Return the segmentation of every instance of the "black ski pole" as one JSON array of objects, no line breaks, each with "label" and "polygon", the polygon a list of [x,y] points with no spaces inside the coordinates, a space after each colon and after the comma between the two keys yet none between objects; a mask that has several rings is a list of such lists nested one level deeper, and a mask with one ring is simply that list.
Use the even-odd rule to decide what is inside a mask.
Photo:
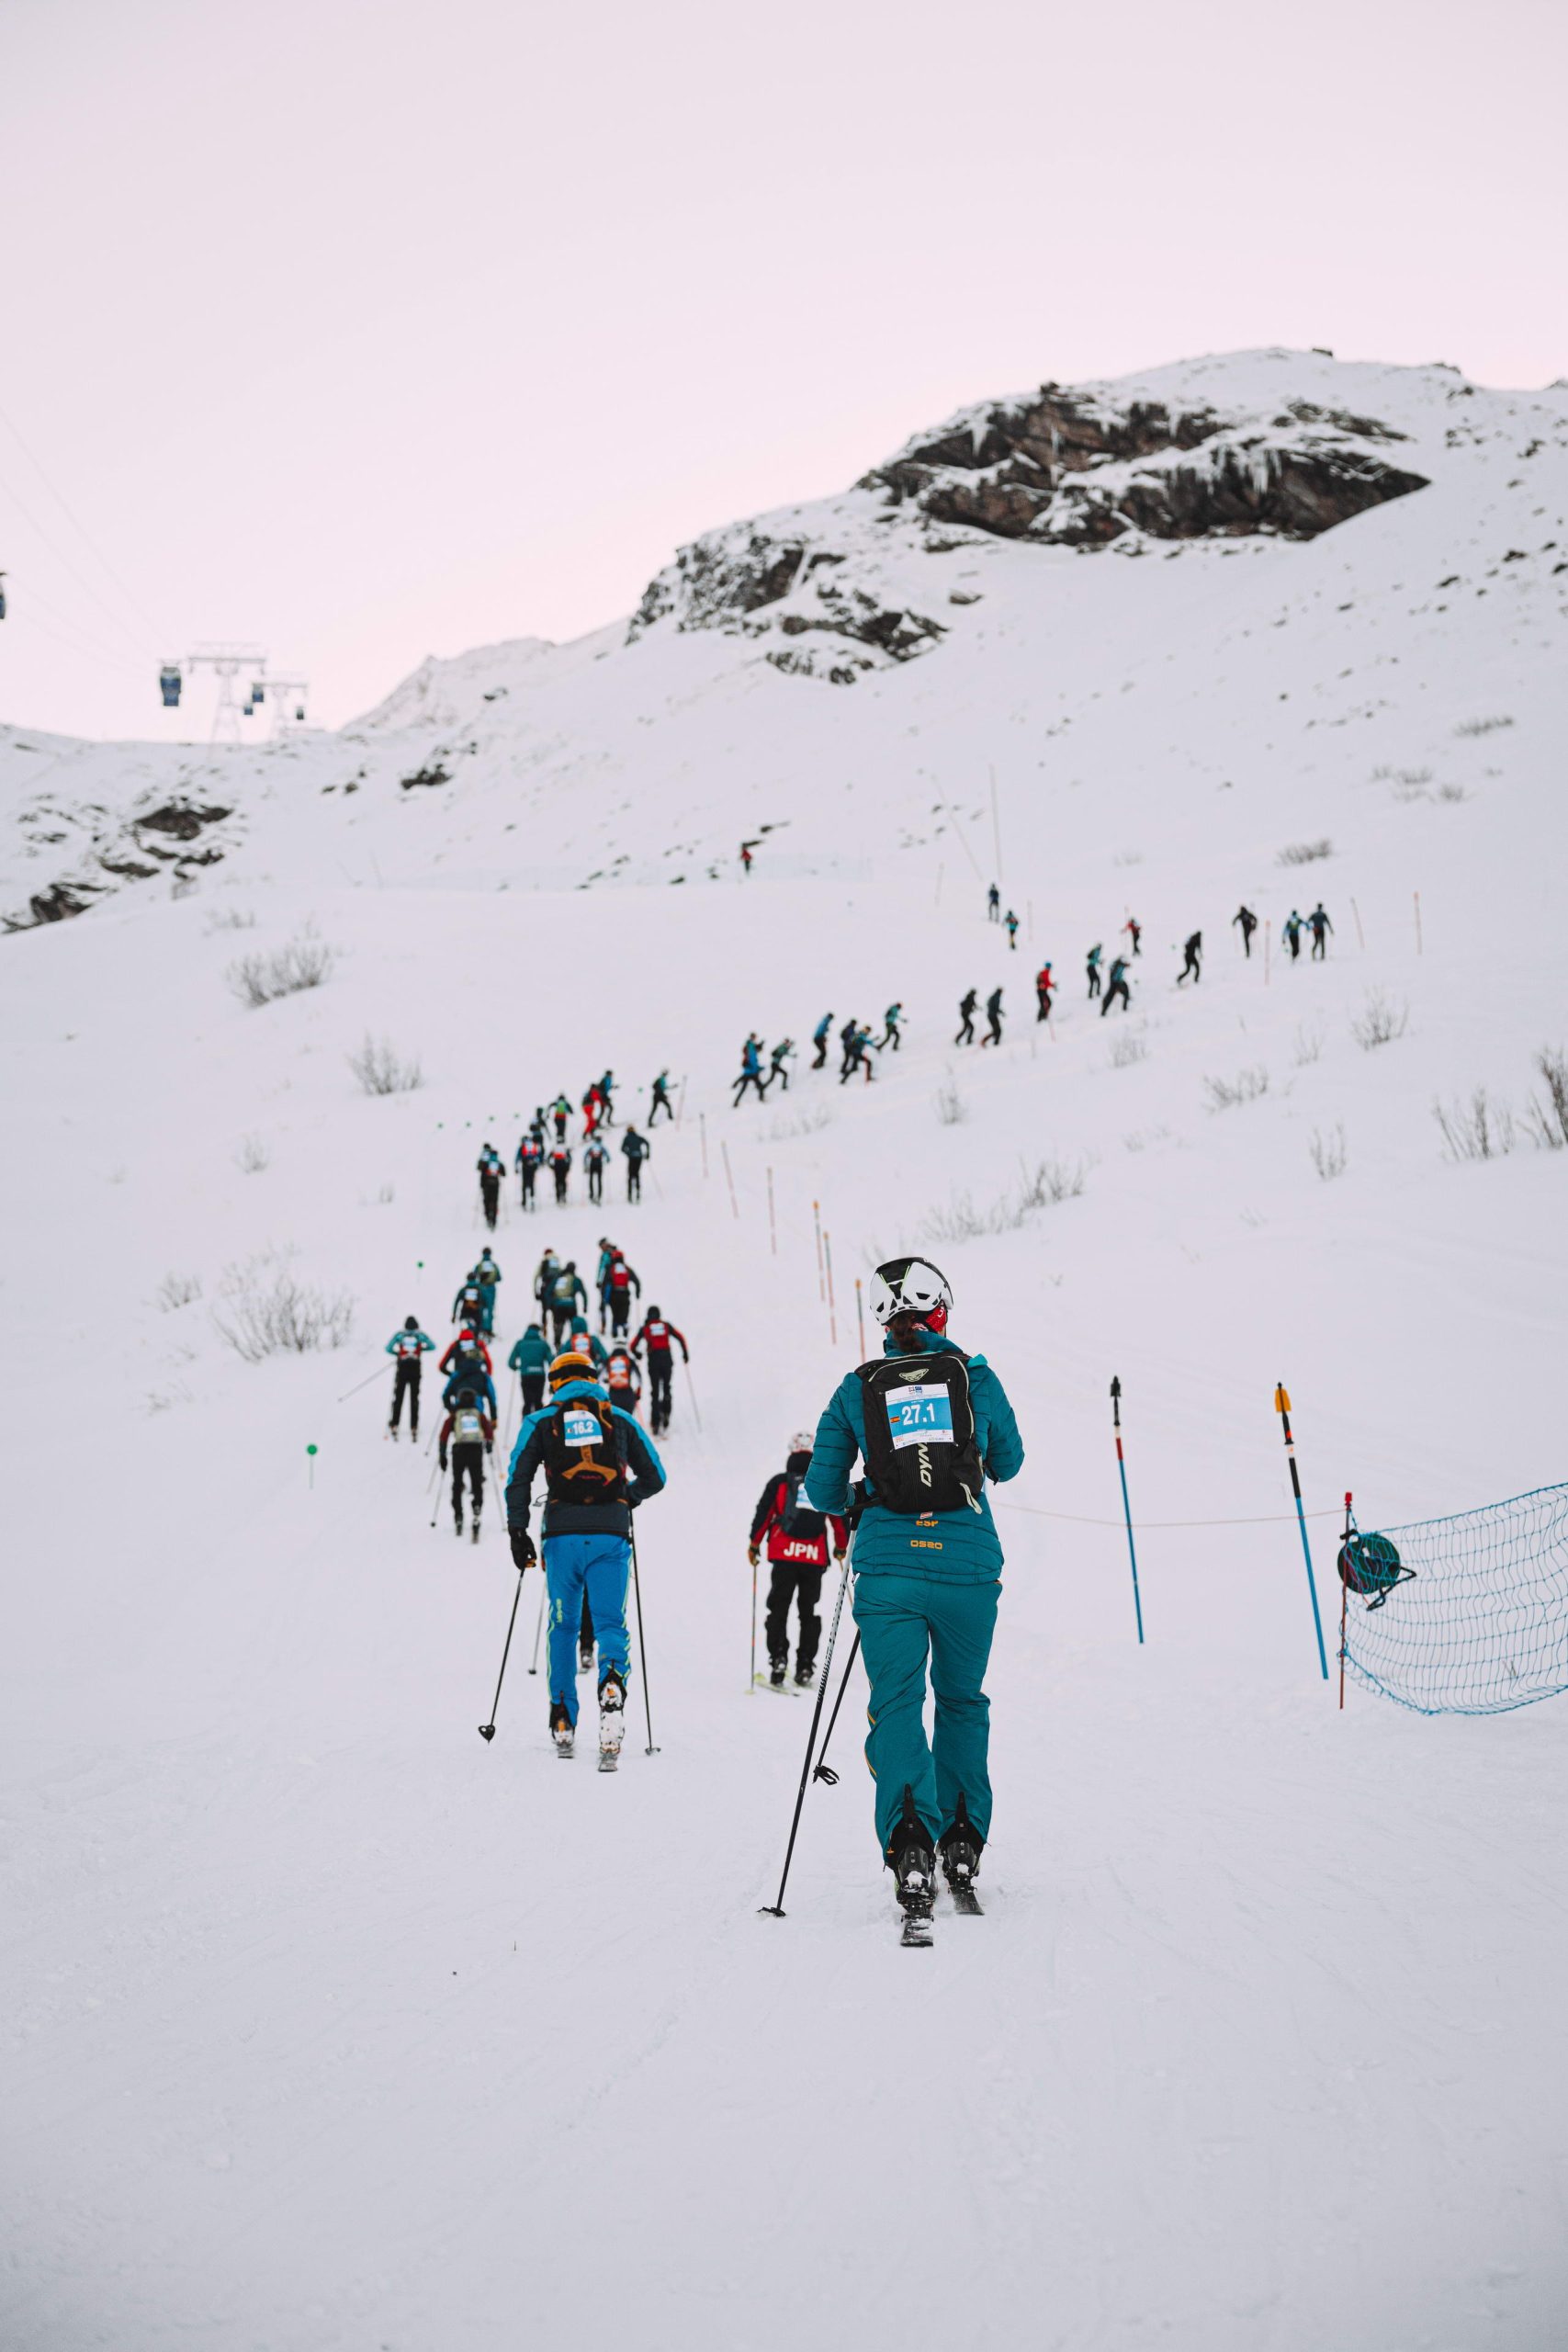
[{"label": "black ski pole", "polygon": [[661,1751],[653,1744],[651,1736],[651,1720],[642,1611],[635,1531],[630,1537],[633,1580],[637,1623],[639,1657],[649,1744],[644,1752],[649,1756]]},{"label": "black ski pole", "polygon": [[843,1601],[852,1571],[853,1538],[846,1560],[833,1617],[822,1678],[819,1682],[777,1897],[774,1905],[761,1906],[759,1911],[784,1918],[783,1897],[789,1872],[807,1788],[811,1771],[812,1759]]},{"label": "black ski pole", "polygon": [[812,1775],[814,1781],[819,1780],[829,1786],[838,1785],[839,1776],[836,1770],[827,1765],[825,1758],[860,1646],[860,1634],[858,1628],[823,1741],[819,1756]]},{"label": "black ski pole", "polygon": [[497,1685],[490,1722],[478,1727],[480,1736],[488,1743],[494,1739],[495,1719],[502,1685],[503,1679],[525,1571],[520,1568]]}]

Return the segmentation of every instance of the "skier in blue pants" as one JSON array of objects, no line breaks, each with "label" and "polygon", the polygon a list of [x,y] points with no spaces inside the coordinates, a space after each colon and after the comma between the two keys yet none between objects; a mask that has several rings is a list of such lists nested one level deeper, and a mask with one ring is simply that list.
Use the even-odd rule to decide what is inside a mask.
[{"label": "skier in blue pants", "polygon": [[[1006,1391],[982,1355],[964,1355],[945,1334],[952,1292],[941,1271],[920,1259],[899,1259],[876,1269],[869,1300],[886,1335],[883,1358],[845,1376],[820,1418],[806,1482],[806,1500],[814,1510],[842,1514],[852,1503],[851,1475],[858,1454],[866,1467],[854,1542],[854,1611],[871,1688],[866,1756],[874,1780],[876,1838],[907,1911],[929,1916],[938,1850],[951,1885],[972,1883],[989,1828],[988,1704],[982,1687],[998,1610],[1002,1554],[983,1483],[1011,1479],[1022,1466],[1023,1449]],[[934,1738],[928,1743],[923,1716],[928,1659],[934,1699]]]},{"label": "skier in blue pants", "polygon": [[598,1647],[601,1760],[614,1763],[621,1744],[630,1664],[625,1606],[631,1570],[631,1511],[663,1487],[666,1475],[649,1439],[632,1417],[611,1404],[588,1356],[569,1351],[549,1366],[550,1400],[523,1421],[513,1453],[506,1488],[507,1521],[513,1560],[524,1570],[536,1556],[528,1526],[533,1479],[542,1469],[547,1488],[543,1521],[544,1566],[549,1599],[549,1727],[558,1753],[571,1755],[579,1713],[576,1688],[579,1639],[585,1595]]}]

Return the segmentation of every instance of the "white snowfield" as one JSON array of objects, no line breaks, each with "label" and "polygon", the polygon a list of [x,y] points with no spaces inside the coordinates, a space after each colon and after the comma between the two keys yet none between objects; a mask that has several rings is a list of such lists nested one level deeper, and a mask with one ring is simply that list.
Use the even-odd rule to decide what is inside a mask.
[{"label": "white snowfield", "polygon": [[[1144,389],[1264,415],[1287,394],[1390,424],[1429,484],[1304,543],[1246,538],[1080,553],[969,533],[945,555],[857,491],[849,521],[889,542],[884,594],[952,623],[930,649],[835,684],[780,671],[764,629],[651,628],[430,664],[356,729],[231,757],[6,737],[7,808],[96,801],[123,831],[142,793],[228,808],[220,862],[140,879],[3,943],[9,1514],[4,1617],[6,2241],[0,2341],[19,2352],[426,2352],[602,2333],[647,2347],[1055,2346],[1066,2352],[1551,2352],[1568,2334],[1562,1801],[1568,1703],[1428,1720],[1322,1679],[1273,1392],[1288,1385],[1332,1665],[1337,1515],[1348,1488],[1366,1528],[1460,1510],[1561,1479],[1566,1153],[1529,1138],[1539,1049],[1568,1043],[1562,894],[1568,416],[1562,396],[1469,392],[1454,376],[1257,353],[1160,371]],[[959,1344],[985,1351],[1013,1397],[1029,1458],[995,1502],[1009,1556],[991,1677],[996,1815],[976,1922],[939,1906],[933,1951],[903,1952],[872,1831],[858,1666],[830,1750],[841,1784],[810,1789],[782,1920],[759,1915],[775,1893],[811,1710],[750,1690],[751,1506],[859,1352],[855,1279],[914,1244],[953,1278]],[[608,1233],[694,1348],[664,1451],[670,1487],[637,1516],[653,1742],[637,1673],[619,1775],[570,1762],[550,1752],[529,1573],[491,1747],[481,1741],[516,1582],[492,1493],[476,1548],[429,1487],[438,1395],[426,1376],[419,1451],[385,1440],[389,1337],[411,1310],[444,1346],[451,1296],[479,1248],[475,1157],[611,1064],[627,1117],[668,1064],[684,1110],[655,1130],[643,1199],[521,1213],[508,1184],[497,1334],[511,1348],[543,1246],[591,1261]],[[236,1278],[266,1252],[354,1312],[344,1346],[247,1364],[220,1335]],[[866,1085],[806,1068],[819,1016],[874,1018],[897,999],[908,1034]],[[322,986],[248,1010],[224,976],[313,926],[336,958]],[[1480,1087],[1515,1114],[1513,1150],[1456,1165],[1431,1113]],[[1130,1014],[1086,1002],[1083,954],[1143,922]],[[740,1038],[796,1038],[791,1091],[730,1110]],[[368,1099],[345,1063],[368,1033],[423,1062],[420,1090]],[[1137,1646],[1107,1389],[1119,1374],[1147,1640]],[[1005,984],[1002,1048],[954,1048],[958,996]],[[1282,956],[1280,923],[1323,897],[1335,927],[1324,965]],[[12,848],[4,904],[17,910],[68,867]],[[1049,955],[1061,989],[1049,1029],[1033,1022],[1032,972]],[[812,1204],[830,1237],[837,1328],[820,1294]],[[1230,919],[1245,899],[1271,928],[1247,961]],[[1181,942],[1200,928],[1202,980],[1177,990]],[[997,869],[1019,949],[984,915]],[[1397,1035],[1360,1045],[1373,996]]]}]

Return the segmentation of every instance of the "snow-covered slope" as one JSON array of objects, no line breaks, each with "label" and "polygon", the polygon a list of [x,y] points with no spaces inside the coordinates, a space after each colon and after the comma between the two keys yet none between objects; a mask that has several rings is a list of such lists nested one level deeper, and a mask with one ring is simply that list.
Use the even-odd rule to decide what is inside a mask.
[{"label": "snow-covered slope", "polygon": [[[1522,1114],[1540,1046],[1568,1042],[1568,957],[1560,929],[1563,457],[1559,411],[1411,373],[1271,354],[1166,371],[1105,396],[1263,419],[1304,401],[1409,435],[1398,463],[1428,481],[1314,538],[1119,539],[1092,554],[950,525],[874,487],[746,531],[811,534],[945,634],[840,686],[766,659],[805,640],[762,605],[430,665],[355,729],[254,757],[8,746],[123,831],[185,794],[224,852],[178,899],[156,878],[4,942],[10,1519],[0,1648],[8,1833],[3,2100],[12,2139],[0,2339],[30,2351],[442,2346],[604,2326],[660,2347],[1052,2344],[1077,2352],[1444,2352],[1555,2343],[1564,2306],[1561,1873],[1551,1868],[1568,1709],[1429,1722],[1321,1682],[1272,1391],[1289,1382],[1325,1604],[1343,1491],[1371,1525],[1464,1507],[1559,1478],[1565,1151],[1450,1164],[1430,1109],[1482,1084]],[[749,1510],[782,1445],[859,1352],[853,1285],[881,1252],[922,1240],[954,1279],[960,1341],[987,1350],[1015,1399],[1030,1459],[998,1505],[1010,1558],[991,1679],[998,1808],[984,1923],[941,1919],[933,1954],[897,1951],[858,1763],[859,1672],[834,1739],[841,1786],[811,1789],[784,1921],[756,1916],[775,1889],[808,1711],[749,1692]],[[479,1142],[611,1063],[632,1097],[664,1063],[685,1086],[681,1127],[658,1129],[645,1203],[508,1215],[498,1238],[502,1349],[546,1240],[585,1261],[608,1230],[694,1343],[660,1498],[638,1524],[653,1731],[605,1781],[550,1755],[528,1585],[492,1747],[480,1743],[515,1581],[499,1530],[454,1544],[420,1455],[384,1441],[384,1339],[412,1308],[434,1332],[479,1243],[471,1177]],[[760,1110],[728,1107],[736,1046],[903,1001],[909,1034],[868,1088],[803,1069]],[[345,1349],[246,1365],[217,1328],[235,1280],[266,1250],[355,1306]],[[224,974],[313,924],[337,957],[324,987],[247,1011]],[[1145,927],[1128,1018],[1085,1002],[1080,956],[1134,912]],[[1121,1376],[1148,1644],[1136,1645],[1106,1391]],[[368,1100],[344,1059],[369,1032],[423,1060],[422,1090]],[[957,995],[1002,983],[1010,1018],[999,1053],[953,1048]],[[1337,926],[1325,966],[1280,959],[1279,921],[1322,892]],[[1272,925],[1272,956],[1244,960],[1228,919],[1244,898]],[[983,916],[997,842],[1020,950]],[[1083,1187],[1031,1210],[1017,1196],[1043,1161]],[[1064,983],[1048,1032],[1027,1017],[1042,955]],[[1203,928],[1202,982],[1177,991],[1178,942]],[[829,1234],[837,1323],[818,1288],[815,1208]],[[66,867],[17,863],[10,904]],[[1373,992],[1401,1033],[1359,1043]]]}]

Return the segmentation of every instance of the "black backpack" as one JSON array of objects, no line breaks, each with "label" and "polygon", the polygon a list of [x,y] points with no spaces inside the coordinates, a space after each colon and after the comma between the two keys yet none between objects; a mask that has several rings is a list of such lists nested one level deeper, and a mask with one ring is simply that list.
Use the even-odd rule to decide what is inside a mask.
[{"label": "black backpack", "polygon": [[550,1500],[578,1507],[627,1502],[626,1462],[624,1440],[615,1426],[610,1404],[601,1397],[584,1396],[563,1400],[550,1414],[543,1427],[541,1456]]},{"label": "black backpack", "polygon": [[880,1360],[858,1368],[865,1430],[864,1458],[877,1504],[897,1514],[916,1516],[966,1507],[978,1512],[983,1474],[971,1401],[967,1355],[956,1350]]},{"label": "black backpack", "polygon": [[785,1478],[785,1491],[779,1515],[779,1523],[784,1534],[792,1541],[813,1542],[821,1538],[826,1531],[826,1516],[799,1501],[805,1473]]}]

